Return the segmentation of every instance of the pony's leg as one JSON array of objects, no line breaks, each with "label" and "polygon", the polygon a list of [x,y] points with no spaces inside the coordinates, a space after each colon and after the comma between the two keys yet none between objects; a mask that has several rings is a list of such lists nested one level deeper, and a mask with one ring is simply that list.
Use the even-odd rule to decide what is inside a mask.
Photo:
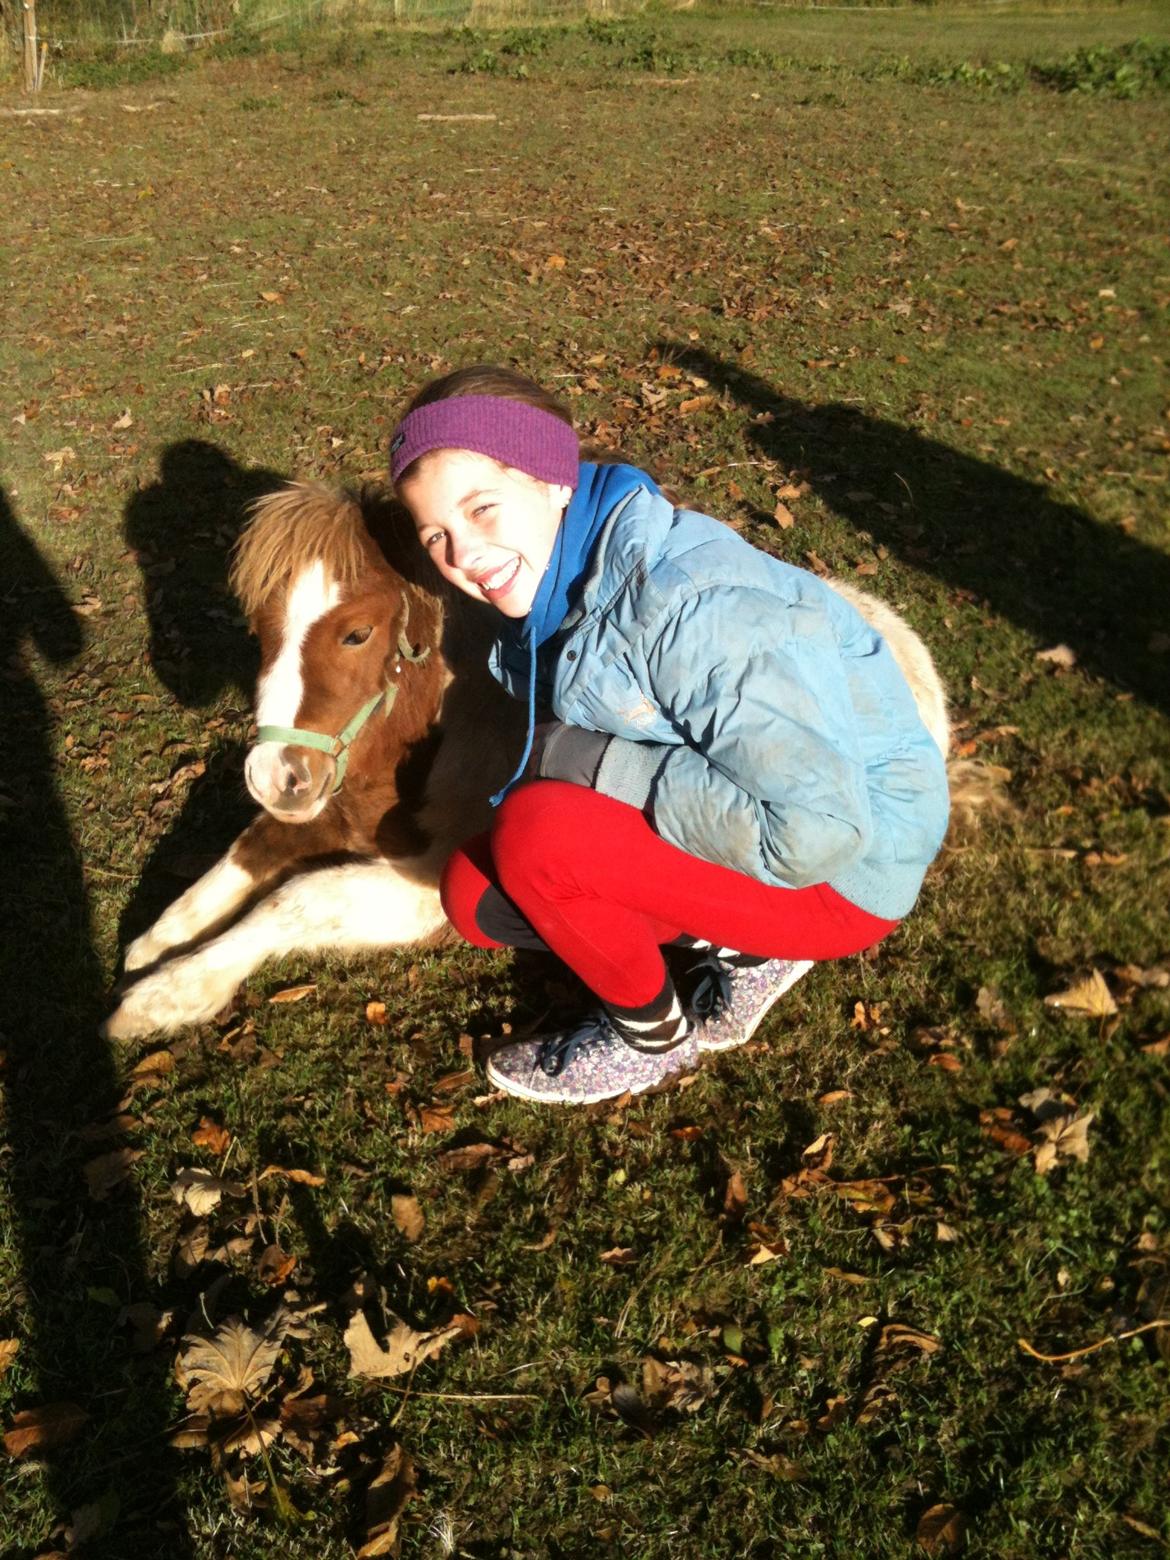
[{"label": "pony's leg", "polygon": [[236,912],[256,889],[256,880],[236,859],[240,843],[238,839],[228,852],[208,871],[167,908],[151,927],[128,945],[124,957],[124,969],[129,972],[152,965],[173,949],[195,942],[207,931]]},{"label": "pony's leg", "polygon": [[[229,928],[193,951],[168,960],[129,988],[102,1030],[107,1038],[126,1039],[206,1020],[222,1008],[240,983],[269,957],[328,949],[353,950],[410,943],[440,932],[447,924],[439,899],[436,872],[428,861],[412,860],[398,867],[386,861],[357,863],[311,871],[290,879]],[[417,876],[409,876],[402,868],[415,870]]]},{"label": "pony's leg", "polygon": [[286,824],[263,812],[245,829],[222,859],[184,893],[144,933],[130,943],[123,958],[126,973],[145,968],[172,952],[196,944],[238,912],[252,897],[306,861],[338,849],[341,843],[332,819],[323,818],[302,826]]}]

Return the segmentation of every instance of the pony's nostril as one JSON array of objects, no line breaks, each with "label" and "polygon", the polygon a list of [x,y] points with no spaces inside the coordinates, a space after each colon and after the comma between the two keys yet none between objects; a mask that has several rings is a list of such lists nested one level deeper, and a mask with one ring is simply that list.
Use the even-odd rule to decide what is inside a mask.
[{"label": "pony's nostril", "polygon": [[308,791],[310,787],[310,777],[306,767],[296,759],[287,759],[285,764],[283,782],[283,791],[286,796],[298,796]]}]

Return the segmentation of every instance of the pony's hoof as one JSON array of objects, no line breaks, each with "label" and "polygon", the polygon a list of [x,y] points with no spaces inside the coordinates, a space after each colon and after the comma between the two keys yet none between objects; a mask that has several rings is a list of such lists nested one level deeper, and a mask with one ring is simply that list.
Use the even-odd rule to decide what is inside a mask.
[{"label": "pony's hoof", "polygon": [[102,1039],[109,1041],[125,1041],[144,1037],[158,1031],[161,1026],[144,1014],[135,1012],[127,1002],[121,1002],[99,1027],[99,1034]]},{"label": "pony's hoof", "polygon": [[157,962],[164,950],[148,932],[134,939],[126,948],[123,959],[123,970],[128,974],[141,970]]}]

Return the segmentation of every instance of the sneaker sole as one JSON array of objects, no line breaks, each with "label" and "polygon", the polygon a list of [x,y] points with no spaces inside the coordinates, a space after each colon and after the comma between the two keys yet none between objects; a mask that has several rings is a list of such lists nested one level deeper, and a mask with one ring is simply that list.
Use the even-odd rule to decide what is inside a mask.
[{"label": "sneaker sole", "polygon": [[740,1047],[748,1042],[774,1004],[791,989],[794,984],[813,968],[814,961],[798,961],[780,986],[769,997],[743,1035],[733,1040],[714,1042],[704,1041],[702,1027],[698,1028],[696,1037],[699,1051],[706,1054],[726,1052]]},{"label": "sneaker sole", "polygon": [[592,1105],[619,1098],[627,1094],[633,1096],[659,1089],[672,1083],[687,1070],[685,1065],[666,1073],[663,1077],[649,1081],[639,1087],[627,1087],[617,1091],[606,1090],[560,1096],[553,1095],[528,1088],[516,1079],[504,1076],[494,1071],[489,1058],[485,1071],[488,1081],[509,1095],[538,1103],[552,1105]]}]

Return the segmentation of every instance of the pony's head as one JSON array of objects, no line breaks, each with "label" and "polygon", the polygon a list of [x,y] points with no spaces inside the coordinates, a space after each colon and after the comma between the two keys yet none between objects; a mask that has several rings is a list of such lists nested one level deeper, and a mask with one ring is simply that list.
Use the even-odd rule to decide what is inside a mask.
[{"label": "pony's head", "polygon": [[386,560],[386,536],[371,534],[366,502],[315,484],[292,484],[254,504],[250,523],[237,545],[231,575],[232,586],[259,640],[261,659],[255,714],[259,738],[246,757],[245,776],[250,794],[274,817],[290,823],[308,823],[323,811],[347,770],[351,742],[356,752],[385,721],[406,669],[434,641],[434,605]]}]

